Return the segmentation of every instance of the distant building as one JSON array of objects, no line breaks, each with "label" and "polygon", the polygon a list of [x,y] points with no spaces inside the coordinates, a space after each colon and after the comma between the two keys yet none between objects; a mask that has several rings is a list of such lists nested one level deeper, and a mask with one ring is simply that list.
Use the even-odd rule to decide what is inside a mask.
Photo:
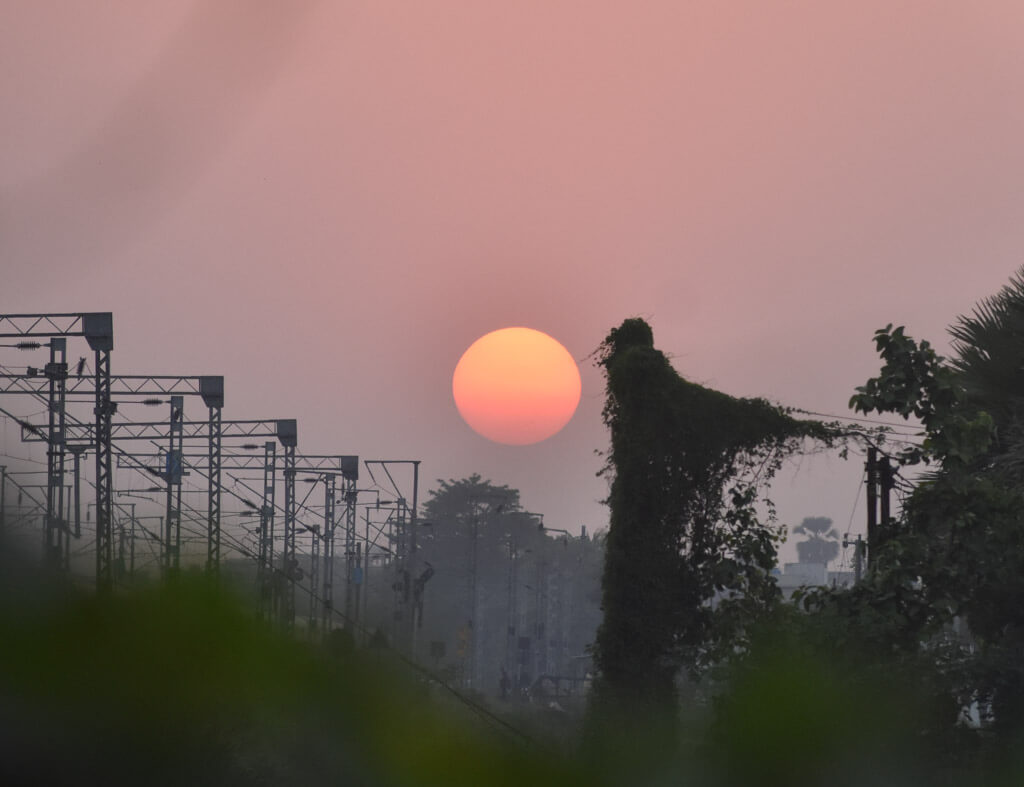
[{"label": "distant building", "polygon": [[854,573],[850,571],[828,571],[825,563],[806,563],[797,562],[784,564],[784,568],[781,572],[777,569],[772,572],[785,598],[789,599],[797,589],[804,587],[850,587],[854,582]]}]

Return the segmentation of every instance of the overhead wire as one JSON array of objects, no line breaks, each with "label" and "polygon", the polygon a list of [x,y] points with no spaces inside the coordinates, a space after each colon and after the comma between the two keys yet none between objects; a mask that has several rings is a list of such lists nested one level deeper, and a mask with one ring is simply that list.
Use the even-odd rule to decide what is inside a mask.
[{"label": "overhead wire", "polygon": [[[482,705],[440,679],[427,668],[404,655],[396,653],[397,657],[407,667],[434,682],[482,719],[525,742],[535,745],[542,745],[538,741],[506,720],[501,718]],[[222,529],[221,536],[243,556],[258,560],[256,553],[229,531]],[[127,451],[113,444],[112,451],[126,458],[130,464],[127,469],[142,473],[147,479],[151,477],[150,469],[137,460]],[[332,616],[351,628],[359,630],[367,637],[371,634],[366,627],[350,618],[332,605],[330,609]],[[289,579],[295,589],[324,605],[325,599],[317,595],[316,591],[293,579]],[[398,496],[402,495],[385,465],[385,470]],[[191,505],[183,500],[182,508],[201,516]],[[75,554],[84,554],[89,548],[89,543],[80,545]],[[80,425],[85,425],[71,414],[65,414],[68,419]],[[0,412],[6,413],[18,423],[23,423],[17,417],[0,408]],[[222,487],[226,492],[243,501],[240,495]],[[112,505],[123,509],[122,504],[112,500]],[[182,526],[188,532],[187,521],[183,517]],[[94,549],[96,542],[94,537],[91,542]],[[32,391],[37,396],[42,398],[42,394]],[[96,483],[87,481],[95,488]],[[192,531],[198,535],[205,535],[200,532]],[[43,506],[33,499],[37,506]],[[378,528],[379,535],[383,528]]]}]

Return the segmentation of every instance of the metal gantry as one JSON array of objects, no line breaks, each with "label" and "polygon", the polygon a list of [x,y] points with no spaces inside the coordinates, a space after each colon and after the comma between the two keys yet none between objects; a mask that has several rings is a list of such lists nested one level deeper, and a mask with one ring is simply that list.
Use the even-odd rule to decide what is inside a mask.
[{"label": "metal gantry", "polygon": [[405,527],[399,526],[399,537],[395,558],[396,579],[394,585],[396,589],[396,602],[397,644],[410,657],[415,657],[417,631],[421,622],[421,602],[424,586],[430,575],[417,576],[418,481],[420,460],[364,460],[370,475],[374,479],[371,467],[377,465],[384,472],[401,503],[405,501],[391,472],[391,466],[410,465],[412,469],[412,507],[408,511],[408,521]]},{"label": "metal gantry", "polygon": [[[286,561],[295,557],[295,500],[294,491],[295,447],[297,428],[295,419],[276,420],[221,421],[221,435],[227,437],[276,437],[284,447],[285,504],[284,508]],[[171,426],[167,423],[117,423],[113,430],[115,441],[153,441],[157,438],[169,441],[172,435],[180,435],[182,439],[206,437],[199,425],[207,426],[205,422],[179,421]],[[119,458],[119,466],[128,467],[165,478],[172,475],[166,468],[173,467],[177,461],[178,453],[163,454],[165,465],[163,470],[143,464],[139,458],[152,455],[126,454]],[[69,425],[68,439],[81,441],[92,432],[89,425]],[[22,439],[28,443],[43,440],[32,425],[22,425]],[[210,521],[216,527],[210,532],[211,553],[219,556],[219,522]],[[197,463],[188,465],[189,469],[204,477],[211,475],[211,466],[207,464],[205,473]],[[220,471],[225,467],[224,459],[218,455],[214,466]],[[288,488],[289,472],[292,478],[291,493]],[[214,488],[221,489],[219,480]],[[231,456],[226,467],[231,467]],[[172,448],[173,453],[180,450]]]},{"label": "metal gantry", "polygon": [[[258,542],[256,549],[260,614],[276,617],[287,630],[295,629],[296,583],[302,574],[297,544],[300,505],[296,493],[296,475],[313,471],[324,485],[323,523],[301,529],[313,533],[310,618],[326,635],[335,618],[336,533],[344,528],[345,593],[343,619],[348,626],[359,617],[361,556],[356,530],[356,506],[359,457],[348,455],[298,456],[296,420],[232,421],[223,419],[224,378],[211,376],[112,375],[113,321],[111,312],[0,315],[0,338],[15,338],[17,349],[49,349],[49,361],[15,375],[9,367],[0,367],[0,394],[32,395],[46,403],[46,423],[32,424],[0,408],[19,423],[23,442],[46,442],[46,494],[43,518],[43,551],[46,561],[70,571],[71,539],[81,537],[81,460],[91,452],[95,463],[96,583],[101,592],[117,585],[119,560],[134,565],[134,532],[143,530],[151,546],[152,557],[169,577],[181,566],[182,516],[197,523],[203,515],[182,500],[183,477],[189,469],[209,482],[206,516],[207,571],[216,577],[222,564],[222,495],[233,495],[256,511],[256,506],[222,485],[224,470],[261,469],[263,482]],[[403,520],[396,567],[408,580],[412,594],[403,597],[402,641],[407,651],[414,652],[422,586],[429,576],[416,577],[418,460],[377,461],[387,475],[396,464],[413,465],[412,508],[400,496]],[[113,500],[115,457],[118,465],[161,479],[162,485],[143,492],[167,492],[161,518],[159,537],[140,523],[133,503],[119,537],[115,533],[114,512],[127,510]],[[120,406],[137,404],[169,406],[167,421],[115,420]],[[84,337],[95,356],[91,371],[84,373],[85,359],[69,371],[68,338]],[[268,438],[261,456],[236,453],[223,445],[230,439]],[[187,419],[184,397],[200,395],[210,412],[204,421]],[[7,484],[12,482],[6,468],[0,468],[0,532],[9,524],[4,507]],[[113,446],[123,441],[150,441],[157,454],[140,454]],[[206,439],[206,456],[192,458],[187,449],[198,439]],[[283,511],[283,539],[275,540],[276,512]],[[65,485],[69,452],[73,459],[74,485]],[[283,482],[283,505],[276,500],[278,478]],[[91,418],[74,408],[91,403]]]},{"label": "metal gantry", "polygon": [[[333,485],[330,493],[325,492],[325,508],[329,495],[331,508],[330,525],[325,517],[323,529],[317,533],[317,541],[326,544],[321,551],[319,579],[313,591],[321,594],[314,599],[314,604],[321,604],[320,620],[326,631],[334,614],[334,565],[336,532],[340,523],[344,528],[346,581],[343,619],[347,625],[356,618],[357,577],[359,570],[359,555],[356,528],[356,487],[359,476],[359,456],[334,454],[316,455],[294,454],[294,474],[311,474]],[[285,506],[276,506],[276,482],[279,467],[276,442],[267,441],[262,455],[229,449],[222,454],[220,468],[224,472],[261,470],[263,479],[261,504],[258,508],[250,501],[245,502],[260,513],[257,564],[257,592],[261,617],[275,615],[288,625],[282,603],[285,594],[277,577],[296,579],[300,568],[296,547],[290,551],[295,563],[283,564],[274,572],[275,513],[287,511]],[[138,467],[140,462],[149,462],[148,471],[155,475],[166,454],[150,452],[118,458],[118,467]],[[203,474],[210,468],[201,454],[184,453],[182,457],[182,469]],[[296,510],[292,519],[297,527],[292,531],[297,537],[298,527],[310,528]],[[336,502],[340,498],[344,503],[342,519],[336,519]],[[287,427],[282,434],[289,434]]]},{"label": "metal gantry", "polygon": [[[209,421],[199,423],[205,427],[203,435],[209,442],[208,459],[213,470],[209,473],[208,540],[208,565],[215,573],[219,565],[221,477],[219,469],[224,382],[223,376],[135,375],[115,376],[107,374],[109,384],[106,399],[110,413],[116,412],[118,405],[128,403],[127,397],[147,397],[141,404],[160,404],[164,400],[154,397],[169,396],[170,412],[169,422],[140,424],[141,429],[135,431],[133,422],[108,423],[103,426],[88,424],[69,417],[61,422],[60,446],[69,450],[82,450],[82,446],[99,444],[98,435],[102,427],[107,433],[105,442],[138,439],[145,432],[158,433],[169,442],[166,467],[160,475],[166,480],[167,495],[164,536],[164,571],[169,574],[179,568],[180,535],[181,477],[174,470],[175,455],[181,455],[181,443],[185,435],[183,396],[200,396],[209,411]],[[112,581],[113,544],[108,523],[105,532],[97,513],[97,584],[108,587]],[[41,380],[53,375],[29,367],[25,375],[0,374],[3,392],[41,395]],[[21,422],[23,441],[30,442],[42,439],[40,426]],[[65,377],[73,381],[63,393],[81,394],[85,376],[78,374]],[[103,466],[110,466],[110,451]],[[46,439],[52,451],[53,441],[51,437]]]},{"label": "metal gantry", "polygon": [[281,572],[285,579],[282,590],[282,597],[280,607],[280,619],[286,630],[292,631],[294,627],[295,613],[295,583],[300,577],[296,553],[295,524],[296,503],[295,492],[295,483],[297,432],[295,428],[295,422],[291,422],[292,432],[278,436],[283,446],[284,522],[284,538],[281,563]]},{"label": "metal gantry", "polygon": [[52,491],[63,487],[64,443],[61,424],[64,420],[64,403],[67,392],[66,338],[82,336],[94,353],[93,395],[95,422],[91,438],[94,447],[96,470],[96,505],[97,525],[96,564],[97,587],[105,591],[113,585],[111,523],[113,487],[112,478],[111,422],[115,407],[111,400],[111,378],[110,355],[113,348],[112,312],[85,312],[78,313],[0,315],[0,338],[18,338],[19,346],[28,347],[40,339],[50,339],[51,361],[44,374],[51,428],[47,431],[48,455],[48,491],[46,516],[46,558],[51,561],[65,562],[67,557],[61,555],[62,544],[66,543],[67,524],[63,514],[61,494]]}]

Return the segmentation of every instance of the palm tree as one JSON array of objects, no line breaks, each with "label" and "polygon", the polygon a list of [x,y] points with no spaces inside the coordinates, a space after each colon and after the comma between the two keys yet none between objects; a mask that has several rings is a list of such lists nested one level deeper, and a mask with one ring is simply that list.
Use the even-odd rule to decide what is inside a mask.
[{"label": "palm tree", "polygon": [[981,301],[970,316],[961,316],[949,330],[956,355],[950,363],[958,373],[969,403],[993,417],[996,426],[993,452],[1002,465],[1024,466],[1024,268],[1021,268],[997,294]]}]

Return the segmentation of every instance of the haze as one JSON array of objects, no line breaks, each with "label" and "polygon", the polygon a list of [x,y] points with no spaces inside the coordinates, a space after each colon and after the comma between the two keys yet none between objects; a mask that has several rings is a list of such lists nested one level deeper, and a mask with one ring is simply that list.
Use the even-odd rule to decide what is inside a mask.
[{"label": "haze", "polygon": [[[738,396],[762,396],[817,412],[843,414],[853,389],[878,369],[870,335],[890,321],[945,348],[945,325],[1003,284],[1024,259],[1024,8],[1018,2],[785,2],[256,3],[7,3],[0,10],[0,313],[114,311],[116,374],[225,374],[227,418],[298,418],[300,452],[421,459],[425,480],[473,474],[521,489],[523,505],[555,527],[598,529],[607,522],[600,468],[602,381],[586,357],[624,316],[644,316],[683,376]],[[584,400],[565,430],[535,447],[500,447],[463,425],[451,399],[450,378],[460,354],[477,336],[507,325],[527,325],[556,337],[581,363]],[[844,530],[857,494],[860,462],[821,457],[782,477],[778,496],[783,521],[829,515]],[[6,452],[17,437],[6,425]]]}]

